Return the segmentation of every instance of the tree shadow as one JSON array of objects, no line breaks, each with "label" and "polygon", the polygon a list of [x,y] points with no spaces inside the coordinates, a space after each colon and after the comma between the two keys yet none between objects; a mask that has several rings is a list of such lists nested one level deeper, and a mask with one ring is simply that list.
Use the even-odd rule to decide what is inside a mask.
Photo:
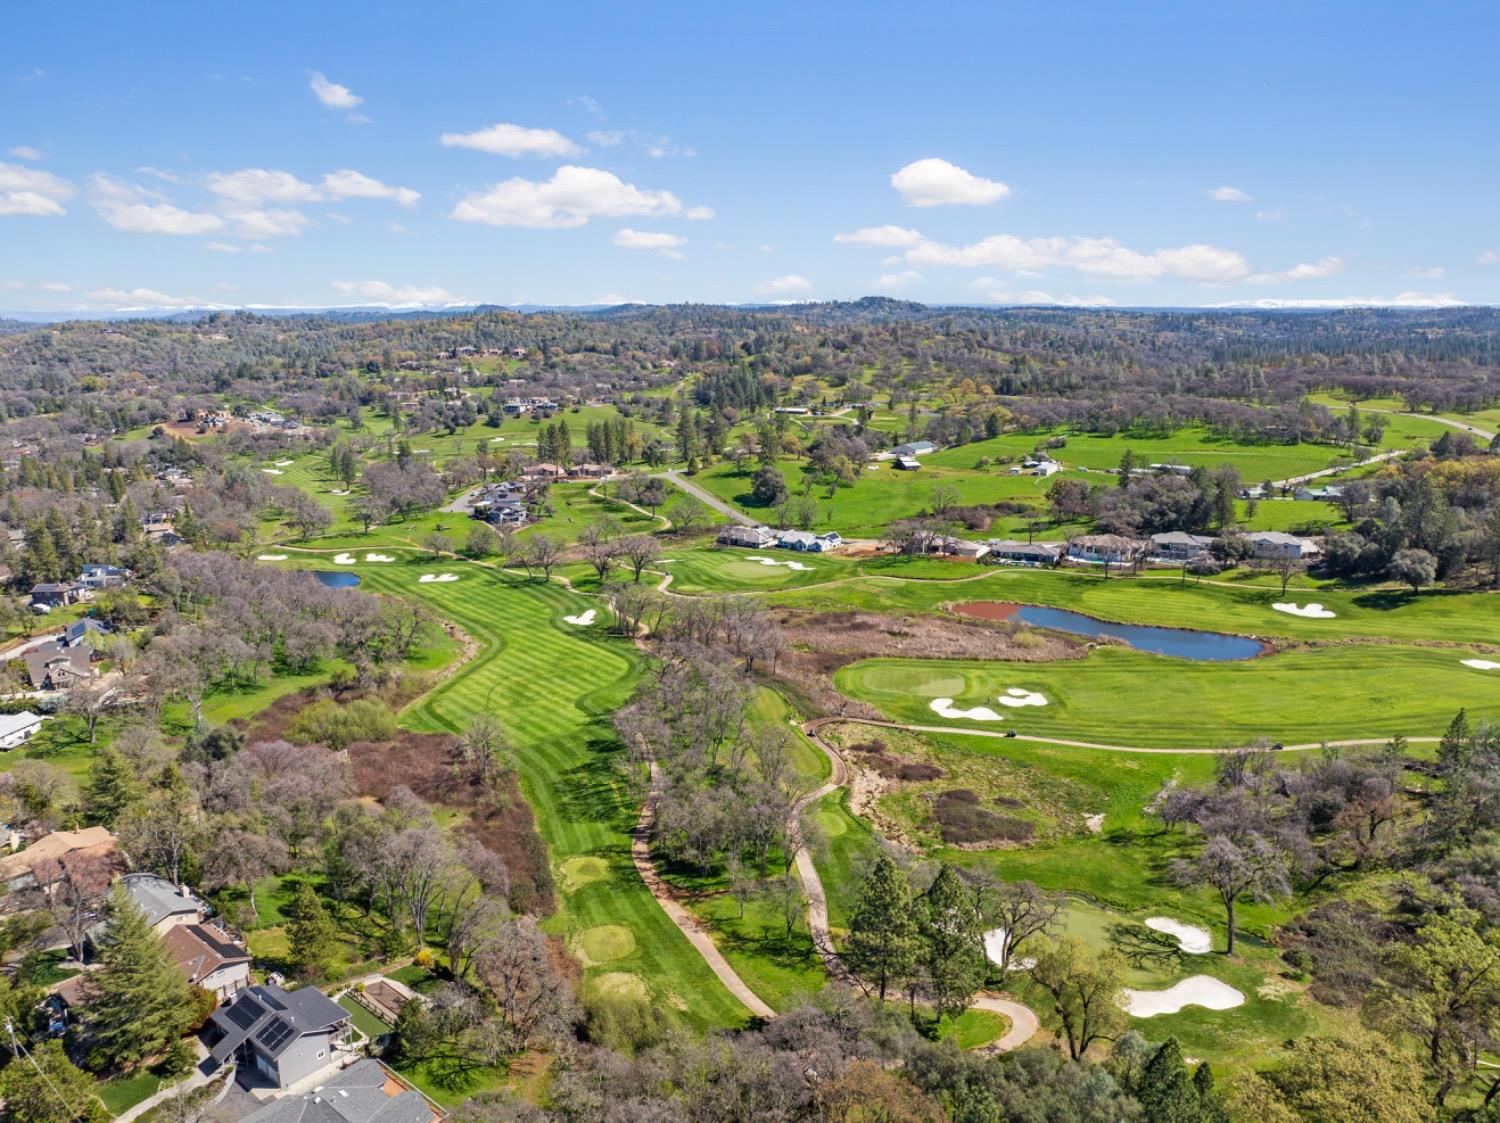
[{"label": "tree shadow", "polygon": [[1140,924],[1116,924],[1109,925],[1107,938],[1112,948],[1124,956],[1131,965],[1138,969],[1166,970],[1181,967],[1182,954],[1176,940],[1166,934],[1157,932]]}]

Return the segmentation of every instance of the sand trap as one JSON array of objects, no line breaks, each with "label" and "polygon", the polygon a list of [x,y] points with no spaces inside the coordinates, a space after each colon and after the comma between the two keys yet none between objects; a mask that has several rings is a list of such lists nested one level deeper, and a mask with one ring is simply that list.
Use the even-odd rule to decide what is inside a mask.
[{"label": "sand trap", "polygon": [[396,559],[392,556],[379,553],[371,552],[365,554],[365,561],[369,562],[384,563],[392,562]]},{"label": "sand trap", "polygon": [[445,572],[440,574],[424,574],[419,577],[419,583],[431,583],[435,582],[442,583],[457,581],[460,577],[455,574]]},{"label": "sand trap", "polygon": [[1169,988],[1160,991],[1124,990],[1121,1006],[1133,1017],[1143,1018],[1175,1013],[1190,1005],[1200,1006],[1212,1010],[1226,1010],[1243,1004],[1246,998],[1240,991],[1217,979],[1206,975],[1196,975],[1180,981]]},{"label": "sand trap", "polygon": [[350,490],[338,489],[331,489],[328,494],[335,496],[347,496],[351,494]]},{"label": "sand trap", "polygon": [[261,471],[266,474],[279,475],[284,474],[280,469],[272,468],[262,468]]},{"label": "sand trap", "polygon": [[1313,602],[1301,607],[1291,602],[1286,603],[1273,603],[1271,607],[1277,611],[1296,616],[1308,618],[1327,619],[1335,618],[1337,614],[1331,610],[1325,609],[1319,602]]},{"label": "sand trap", "polygon": [[1500,670],[1500,662],[1489,660],[1475,658],[1477,659],[1466,659],[1461,661],[1463,665],[1477,670],[1486,671]]},{"label": "sand trap", "polygon": [[1086,816],[1084,821],[1086,827],[1092,834],[1101,834],[1105,815],[1104,813],[1097,813]]},{"label": "sand trap", "polygon": [[284,467],[292,465],[294,461],[290,459],[285,459],[275,462],[276,466],[280,467]]},{"label": "sand trap", "polygon": [[584,627],[592,625],[596,617],[596,610],[591,608],[580,614],[576,615],[567,615],[562,618],[567,622],[572,625]]},{"label": "sand trap", "polygon": [[1008,688],[1005,693],[996,699],[1002,706],[1011,707],[1044,706],[1048,704],[1044,695],[1021,688]]},{"label": "sand trap", "polygon": [[[998,965],[1003,961],[1007,940],[1006,930],[1002,927],[987,932],[984,937],[985,952],[988,959]],[[1009,963],[1007,970],[1012,971],[1028,970],[1035,966],[1036,960],[1032,958],[1023,958],[1017,957]]]},{"label": "sand trap", "polygon": [[257,556],[257,560],[266,561],[276,561],[287,560],[288,555],[282,554],[262,554]]},{"label": "sand trap", "polygon": [[1205,928],[1180,922],[1167,917],[1148,917],[1144,922],[1147,927],[1177,939],[1180,950],[1186,954],[1197,955],[1208,954],[1212,949],[1211,933]]},{"label": "sand trap", "polygon": [[963,719],[979,721],[999,721],[1004,720],[1003,716],[988,707],[977,707],[970,709],[959,709],[954,707],[952,698],[942,697],[932,700],[930,708],[944,718],[953,719]]},{"label": "sand trap", "polygon": [[506,438],[502,436],[498,436],[490,438],[490,443],[496,443],[503,442]]},{"label": "sand trap", "polygon": [[352,554],[345,552],[336,555],[333,560],[335,564],[346,565],[356,564],[357,560]]},{"label": "sand trap", "polygon": [[753,556],[748,559],[764,566],[775,567],[779,566],[799,571],[811,571],[812,567],[795,560],[784,560],[771,557]]}]

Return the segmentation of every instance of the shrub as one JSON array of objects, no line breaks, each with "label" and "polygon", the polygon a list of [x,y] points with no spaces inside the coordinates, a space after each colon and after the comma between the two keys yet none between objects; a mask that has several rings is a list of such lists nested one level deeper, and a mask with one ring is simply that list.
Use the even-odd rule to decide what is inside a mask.
[{"label": "shrub", "polygon": [[1035,836],[1035,825],[1027,820],[998,814],[982,807],[978,795],[966,789],[954,789],[940,794],[933,802],[933,816],[939,825],[945,842],[952,844],[992,842],[1028,842]]},{"label": "shrub", "polygon": [[355,741],[378,742],[388,740],[394,735],[396,727],[394,715],[385,703],[377,699],[359,699],[344,705],[325,698],[306,708],[291,725],[288,735],[296,742],[306,744],[316,742],[336,751]]},{"label": "shrub", "polygon": [[598,1045],[620,1052],[632,1054],[659,1045],[666,1036],[667,1024],[661,1011],[646,1000],[632,995],[608,994],[593,994],[585,998],[586,1030],[589,1040]]}]

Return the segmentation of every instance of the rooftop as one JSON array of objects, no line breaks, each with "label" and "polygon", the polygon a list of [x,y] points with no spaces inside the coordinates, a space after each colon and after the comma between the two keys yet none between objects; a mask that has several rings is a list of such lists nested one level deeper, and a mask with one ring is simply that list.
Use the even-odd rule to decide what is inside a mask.
[{"label": "rooftop", "polygon": [[377,1061],[366,1059],[351,1066],[306,1093],[282,1097],[246,1117],[242,1123],[396,1123],[429,1123],[442,1117],[424,1096]]}]

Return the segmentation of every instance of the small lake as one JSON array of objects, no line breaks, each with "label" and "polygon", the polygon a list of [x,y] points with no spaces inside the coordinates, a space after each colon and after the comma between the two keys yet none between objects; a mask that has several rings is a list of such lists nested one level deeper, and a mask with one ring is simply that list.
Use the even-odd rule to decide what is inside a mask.
[{"label": "small lake", "polygon": [[991,620],[1011,620],[1090,638],[1105,636],[1116,638],[1141,651],[1198,661],[1234,661],[1255,658],[1267,648],[1259,641],[1239,636],[1195,630],[1107,622],[1073,611],[1049,607],[999,602],[970,602],[954,605],[954,611],[962,615]]},{"label": "small lake", "polygon": [[359,585],[361,580],[358,574],[346,571],[329,571],[317,570],[312,573],[318,581],[326,587],[333,588],[351,588]]}]

